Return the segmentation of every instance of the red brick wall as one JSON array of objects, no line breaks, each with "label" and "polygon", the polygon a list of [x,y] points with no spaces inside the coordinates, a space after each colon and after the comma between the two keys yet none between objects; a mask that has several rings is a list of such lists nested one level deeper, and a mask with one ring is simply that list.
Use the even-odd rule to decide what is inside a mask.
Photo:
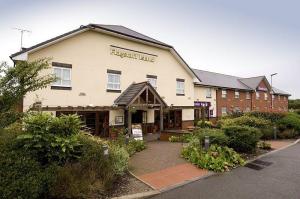
[{"label": "red brick wall", "polygon": [[[235,90],[231,90],[227,89],[227,96],[226,98],[222,98],[222,89],[218,89],[217,92],[217,117],[221,117],[222,115],[222,107],[226,107],[227,108],[227,112],[231,112],[234,111],[234,108],[237,107],[242,111],[245,112],[247,107],[249,107],[251,110],[251,97],[250,99],[246,99],[246,91],[241,91],[240,89],[239,94],[240,94],[239,98],[235,98]],[[250,94],[251,96],[251,93]]]},{"label": "red brick wall", "polygon": [[274,99],[273,100],[273,111],[276,112],[287,112],[288,110],[288,97],[286,96],[280,96],[280,100],[278,96],[279,95],[275,95]]},{"label": "red brick wall", "polygon": [[[243,91],[239,90],[240,96],[237,100],[235,97],[235,90],[231,89],[227,89],[227,96],[226,98],[222,98],[222,89],[218,89],[217,92],[217,116],[218,118],[222,116],[222,107],[226,107],[227,108],[227,112],[231,112],[234,111],[234,108],[237,107],[242,111],[245,112],[247,107],[249,107],[251,111],[255,111],[268,112],[272,111],[277,112],[284,112],[288,111],[288,97],[286,96],[280,96],[280,100],[277,95],[276,95],[273,101],[273,110],[271,107],[271,97],[272,97],[268,88],[265,82],[263,80],[258,87],[262,90],[254,92],[250,92],[251,97],[250,99],[246,99],[246,91]],[[259,93],[259,99],[256,99],[256,93]],[[267,99],[265,99],[265,92],[267,95]]]}]

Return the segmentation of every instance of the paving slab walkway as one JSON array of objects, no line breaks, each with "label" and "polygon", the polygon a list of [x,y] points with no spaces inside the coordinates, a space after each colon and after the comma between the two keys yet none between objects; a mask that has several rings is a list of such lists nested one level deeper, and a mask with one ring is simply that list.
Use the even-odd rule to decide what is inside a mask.
[{"label": "paving slab walkway", "polygon": [[295,139],[285,139],[283,140],[272,140],[266,141],[266,142],[271,144],[271,148],[277,150],[275,149],[279,149],[285,147],[294,142],[295,142]]},{"label": "paving slab walkway", "polygon": [[130,171],[140,179],[156,189],[164,189],[184,182],[190,180],[209,174],[207,170],[200,169],[189,163],[179,156],[182,148],[182,143],[175,143],[160,141],[147,142],[147,149],[141,152],[137,153],[130,159],[129,163],[129,167]]}]

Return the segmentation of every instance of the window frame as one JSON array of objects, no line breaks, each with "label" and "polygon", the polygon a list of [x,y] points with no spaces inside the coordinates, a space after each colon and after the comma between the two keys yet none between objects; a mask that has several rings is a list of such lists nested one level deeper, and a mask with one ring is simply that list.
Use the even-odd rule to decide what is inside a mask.
[{"label": "window frame", "polygon": [[227,90],[226,89],[222,89],[221,92],[221,96],[223,99],[227,98]]},{"label": "window frame", "polygon": [[[182,79],[177,78],[176,81],[176,95],[179,96],[184,96],[185,94],[185,81],[186,80]],[[182,87],[184,88],[179,88],[178,85],[184,85]]]},{"label": "window frame", "polygon": [[[109,92],[121,92],[121,71],[111,70],[107,70],[107,78],[106,91]],[[118,83],[111,81],[113,82],[109,82],[109,78],[110,80],[109,76],[111,75],[114,76],[112,77],[117,76],[119,80],[119,82]],[[115,88],[114,85],[118,85],[118,88]],[[109,87],[109,85],[112,85],[112,87]],[[113,79],[115,78],[111,78]]]},{"label": "window frame", "polygon": [[206,98],[212,98],[212,88],[206,88]]},{"label": "window frame", "polygon": [[[221,116],[226,116],[227,114],[227,107],[221,107]],[[226,112],[223,111],[224,109],[225,111]]]},{"label": "window frame", "polygon": [[[71,88],[72,86],[72,68],[70,67],[63,67],[58,65],[54,65],[52,66],[53,70],[53,74],[54,74],[56,78],[57,77],[55,72],[54,72],[56,68],[57,69],[60,70],[60,77],[58,77],[59,79],[51,84],[51,88]],[[69,79],[63,79],[63,72],[64,70],[69,72]],[[62,82],[64,81],[68,81],[70,82],[69,85],[64,85]],[[60,81],[60,84],[57,83],[57,81]]]},{"label": "window frame", "polygon": [[239,91],[235,91],[234,96],[235,99],[239,99],[240,97],[240,92]]},{"label": "window frame", "polygon": [[266,100],[267,102],[268,98],[268,94],[266,93],[264,93],[264,100]]},{"label": "window frame", "polygon": [[260,93],[258,92],[256,92],[256,100],[259,100],[260,98]]},{"label": "window frame", "polygon": [[[147,75],[146,77],[147,79],[147,81],[150,85],[151,83],[151,86],[155,89],[157,89],[157,76],[153,75]],[[151,82],[151,80],[155,80],[155,87]]]},{"label": "window frame", "polygon": [[246,94],[246,99],[249,100],[251,99],[251,96],[249,91],[247,91]]}]

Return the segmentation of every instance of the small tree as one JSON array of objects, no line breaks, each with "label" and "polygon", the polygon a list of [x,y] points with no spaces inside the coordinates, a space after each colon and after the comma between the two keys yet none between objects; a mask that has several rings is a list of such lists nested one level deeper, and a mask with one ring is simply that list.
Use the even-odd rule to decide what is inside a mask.
[{"label": "small tree", "polygon": [[42,58],[31,62],[23,61],[17,61],[14,66],[9,66],[6,62],[0,63],[0,128],[3,128],[14,122],[18,120],[22,114],[17,111],[17,106],[28,92],[32,92],[42,88],[44,88],[56,79],[54,75],[50,74],[40,74],[41,71],[49,68],[49,58]]}]

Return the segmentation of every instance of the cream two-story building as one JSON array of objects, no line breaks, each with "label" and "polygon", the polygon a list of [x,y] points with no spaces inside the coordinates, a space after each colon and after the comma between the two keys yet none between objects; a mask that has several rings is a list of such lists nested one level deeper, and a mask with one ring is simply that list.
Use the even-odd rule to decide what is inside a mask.
[{"label": "cream two-story building", "polygon": [[[132,124],[138,123],[143,125],[143,131],[151,133],[166,129],[183,129],[193,125],[194,117],[197,109],[203,106],[198,104],[204,96],[214,107],[215,90],[211,89],[211,95],[209,99],[207,88],[193,87],[201,81],[172,46],[159,41],[122,26],[110,25],[89,24],[84,26],[11,55],[11,59],[15,61],[31,61],[46,57],[51,58],[51,69],[42,73],[54,73],[59,79],[46,88],[27,94],[23,101],[23,110],[28,110],[34,103],[40,103],[43,111],[49,111],[56,115],[74,113],[80,114],[87,127],[88,127],[96,134],[102,136],[109,136],[112,128],[123,127],[131,129]],[[213,108],[209,108],[210,113],[215,114]]]}]

